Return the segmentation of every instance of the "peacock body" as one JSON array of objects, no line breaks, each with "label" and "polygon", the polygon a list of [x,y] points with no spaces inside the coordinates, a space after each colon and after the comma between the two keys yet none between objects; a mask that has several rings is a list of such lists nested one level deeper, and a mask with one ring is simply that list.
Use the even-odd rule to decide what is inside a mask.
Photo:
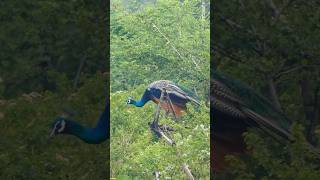
[{"label": "peacock body", "polygon": [[[200,105],[199,101],[189,92],[185,92],[187,91],[186,89],[179,86],[170,81],[166,80],[159,80],[150,84],[147,88],[139,101],[136,101],[131,98],[128,99],[127,104],[131,104],[137,107],[143,107],[148,101],[152,101],[157,104],[160,102],[161,92],[165,89],[167,95],[170,99],[172,103],[173,109],[176,115],[180,116],[185,112],[187,108],[186,103],[191,102],[197,105],[197,106]],[[163,102],[160,104],[163,109],[168,112],[170,112],[170,106],[166,98],[168,97],[165,97]]]}]

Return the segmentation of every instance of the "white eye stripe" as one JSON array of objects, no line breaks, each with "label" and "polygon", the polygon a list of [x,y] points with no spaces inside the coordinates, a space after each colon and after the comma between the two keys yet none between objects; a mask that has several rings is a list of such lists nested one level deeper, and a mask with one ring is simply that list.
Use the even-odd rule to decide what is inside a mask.
[{"label": "white eye stripe", "polygon": [[56,123],[55,123],[54,127],[51,132],[50,134],[51,138],[55,133],[55,131],[59,122],[58,122]]},{"label": "white eye stripe", "polygon": [[61,126],[59,130],[58,128],[58,131],[59,133],[63,131],[65,128],[65,124],[66,124],[64,120],[61,121]]},{"label": "white eye stripe", "polygon": [[55,131],[56,130],[59,123],[60,122],[56,122],[53,129]]},{"label": "white eye stripe", "polygon": [[129,99],[128,98],[127,103],[131,103],[131,99]]}]

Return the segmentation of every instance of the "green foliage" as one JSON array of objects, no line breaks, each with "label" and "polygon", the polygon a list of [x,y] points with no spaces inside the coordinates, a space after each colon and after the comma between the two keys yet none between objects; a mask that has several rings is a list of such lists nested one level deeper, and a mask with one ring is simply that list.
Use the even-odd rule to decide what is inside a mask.
[{"label": "green foliage", "polygon": [[234,179],[306,179],[315,180],[320,178],[319,165],[319,148],[318,150],[310,146],[304,137],[302,125],[294,124],[292,132],[296,140],[294,143],[284,146],[275,141],[271,138],[267,138],[264,136],[255,132],[249,132],[245,134],[247,146],[250,152],[250,156],[242,157],[228,156],[227,158],[230,165],[231,165],[230,170],[231,174]]},{"label": "green foliage", "polygon": [[179,84],[184,83],[189,87],[194,87],[203,94],[205,89],[208,89],[209,83],[209,73],[210,45],[209,41],[210,35],[210,30],[208,14],[209,9],[208,6],[204,12],[201,11],[201,1],[194,0],[180,1],[173,0],[167,1],[161,0],[153,4],[146,5],[136,11],[127,11],[121,2],[117,1],[113,1],[111,9],[111,73],[112,91],[127,90],[136,85],[150,83],[150,80],[160,79],[166,79],[171,80]]},{"label": "green foliage", "polygon": [[86,73],[93,74],[98,70],[103,70],[107,67],[106,54],[106,48],[107,34],[105,29],[107,25],[106,18],[107,15],[103,5],[103,1],[98,0],[93,2],[85,0],[75,1],[56,1],[52,0],[34,1],[5,0],[1,1],[0,12],[0,26],[3,27],[0,31],[0,42],[1,46],[0,59],[0,86],[0,97],[11,98],[24,93],[29,93],[33,91],[54,90],[59,79],[50,79],[50,72],[54,71],[58,73],[63,74],[70,79],[74,79],[81,60],[82,58],[86,58],[85,65],[81,72]]},{"label": "green foliage", "polygon": [[[189,109],[191,114],[184,116],[176,123],[170,118],[161,118],[160,124],[165,124],[175,129],[171,135],[178,145],[174,146],[169,145],[162,139],[158,139],[149,128],[148,123],[153,120],[156,105],[150,102],[142,108],[136,108],[125,104],[126,100],[130,95],[139,96],[143,93],[146,85],[140,85],[134,92],[122,91],[116,92],[111,94],[111,145],[111,177],[116,177],[126,175],[135,179],[154,179],[153,172],[157,170],[161,172],[161,177],[167,177],[173,179],[187,178],[181,168],[184,162],[188,164],[194,176],[198,179],[209,179],[210,153],[210,125],[209,110],[203,103],[199,112],[195,111],[190,105]],[[181,157],[176,154],[181,151]]]},{"label": "green foliage", "polygon": [[[133,95],[138,99],[143,93],[147,85],[154,81],[162,79],[170,80],[181,86],[189,87],[191,91],[196,93],[203,102],[208,97],[209,83],[210,34],[209,19],[209,1],[189,0],[184,1],[168,0],[155,1],[151,0],[143,0],[127,1],[113,0],[111,6],[111,93],[111,177],[119,178],[154,179],[153,171],[160,171],[162,178],[181,179],[188,179],[182,169],[182,164],[187,163],[196,179],[209,179],[210,154],[209,149],[209,110],[203,103],[199,112],[195,111],[190,107],[191,114],[185,116],[176,123],[170,118],[161,118],[160,124],[166,124],[176,129],[171,135],[178,145],[172,147],[166,144],[163,139],[159,139],[150,131],[148,123],[153,120],[155,109],[154,103],[149,103],[142,108],[136,108],[125,105],[127,98]],[[205,8],[200,2],[205,2]],[[181,157],[176,153],[181,152]]]},{"label": "green foliage", "polygon": [[[276,18],[272,15],[273,11],[269,4],[258,1],[251,1],[244,4],[234,1],[231,3],[224,1],[215,4],[216,10],[216,14],[215,18],[216,26],[214,27],[216,44],[216,52],[213,68],[221,70],[248,83],[267,97],[272,97],[269,90],[268,83],[272,79],[276,87],[277,95],[282,105],[283,110],[287,113],[290,118],[306,126],[309,120],[305,120],[303,105],[303,96],[301,96],[301,89],[300,84],[307,79],[311,85],[310,90],[314,91],[320,83],[319,60],[315,57],[319,57],[319,44],[315,42],[319,40],[320,28],[310,28],[316,26],[320,18],[318,2],[313,0],[304,3],[304,1],[300,0],[291,3],[281,0],[274,2],[276,9],[283,9],[280,16]],[[225,20],[231,21],[233,23],[229,23]]]},{"label": "green foliage", "polygon": [[[4,0],[0,2],[0,42],[1,46],[0,59],[0,179],[101,179],[106,177],[109,171],[108,166],[108,152],[105,144],[95,146],[86,144],[74,137],[60,136],[49,140],[50,129],[55,118],[65,110],[74,111],[75,115],[71,118],[79,121],[86,126],[94,126],[105,105],[107,81],[107,77],[98,71],[105,71],[108,64],[106,60],[107,22],[107,11],[104,5],[105,1],[90,1],[86,0],[66,1],[45,0],[35,1]],[[81,62],[85,62],[79,72],[80,77],[76,78]],[[79,90],[75,89],[73,85],[77,78]]]},{"label": "green foliage", "polygon": [[64,87],[56,93],[49,91],[44,92],[40,94],[35,93],[15,98],[11,100],[5,101],[1,104],[0,113],[4,115],[0,118],[1,125],[0,138],[0,179],[92,179],[101,179],[106,177],[109,172],[107,168],[109,163],[108,156],[108,150],[106,144],[98,145],[93,145],[85,144],[77,138],[72,136],[59,136],[49,139],[49,135],[53,120],[67,108],[72,108],[76,114],[72,118],[87,126],[94,126],[105,105],[106,91],[105,83],[108,76],[98,73],[93,76],[88,77],[84,77],[82,81],[83,85],[78,91],[73,93],[64,91],[65,86],[68,81],[60,79],[58,87]]},{"label": "green foliage", "polygon": [[[224,73],[248,83],[271,101],[276,107],[277,99],[281,106],[280,108],[293,122],[302,126],[293,125],[292,130],[296,140],[293,144],[282,145],[269,138],[252,133],[245,134],[247,145],[251,152],[249,156],[241,157],[229,157],[231,174],[225,175],[225,179],[319,179],[319,160],[317,163],[309,149],[310,145],[306,143],[305,136],[319,147],[319,140],[310,139],[310,132],[319,128],[319,117],[316,112],[319,107],[320,70],[319,65],[319,28],[315,28],[319,25],[320,14],[319,2],[315,0],[305,1],[301,0],[291,1],[281,0],[255,1],[218,1],[214,4],[215,8],[214,25],[214,44],[215,54],[213,60],[213,68],[224,72]],[[275,91],[272,93],[272,84]],[[319,135],[315,139],[319,138]]]}]

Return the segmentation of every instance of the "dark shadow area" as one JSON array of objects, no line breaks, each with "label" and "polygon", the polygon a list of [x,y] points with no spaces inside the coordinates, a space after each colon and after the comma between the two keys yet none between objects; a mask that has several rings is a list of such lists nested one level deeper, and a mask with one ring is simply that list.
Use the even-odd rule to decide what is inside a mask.
[{"label": "dark shadow area", "polygon": [[211,30],[211,147],[211,165],[214,178],[221,179],[319,179],[319,140],[320,82],[320,64],[318,59],[319,55],[320,28],[318,27],[320,16],[319,12],[320,8],[318,1],[277,1],[273,0],[257,1],[221,1],[214,3]]},{"label": "dark shadow area", "polygon": [[[98,128],[105,127],[103,123],[107,122],[105,118],[99,118],[106,106],[106,102],[109,98],[109,2],[101,0],[95,1],[57,1],[53,0],[35,1],[27,1],[5,0],[0,3],[0,43],[1,47],[0,60],[0,179],[109,179],[109,141],[103,133],[109,133]],[[93,142],[102,144],[88,144],[73,136],[61,135],[49,138],[50,133],[55,124],[54,122],[57,117],[64,117],[73,120],[83,126],[85,131],[95,132],[85,137],[88,143]],[[62,123],[56,126],[56,131],[61,131],[66,124]]]}]

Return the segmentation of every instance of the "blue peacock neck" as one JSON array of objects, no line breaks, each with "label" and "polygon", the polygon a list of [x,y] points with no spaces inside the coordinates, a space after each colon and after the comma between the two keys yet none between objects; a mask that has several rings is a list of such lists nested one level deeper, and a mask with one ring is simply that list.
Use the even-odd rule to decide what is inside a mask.
[{"label": "blue peacock neck", "polygon": [[101,143],[107,139],[109,138],[109,122],[108,124],[109,115],[108,104],[107,104],[104,111],[100,116],[99,120],[94,128],[87,128],[76,122],[71,120],[66,120],[67,125],[65,130],[64,133],[69,134],[75,135],[76,136],[87,143],[92,144],[97,144]]},{"label": "blue peacock neck", "polygon": [[133,99],[132,104],[135,105],[137,107],[143,107],[147,102],[151,100],[150,96],[150,92],[147,90],[146,90],[143,95],[139,101],[134,101]]}]

